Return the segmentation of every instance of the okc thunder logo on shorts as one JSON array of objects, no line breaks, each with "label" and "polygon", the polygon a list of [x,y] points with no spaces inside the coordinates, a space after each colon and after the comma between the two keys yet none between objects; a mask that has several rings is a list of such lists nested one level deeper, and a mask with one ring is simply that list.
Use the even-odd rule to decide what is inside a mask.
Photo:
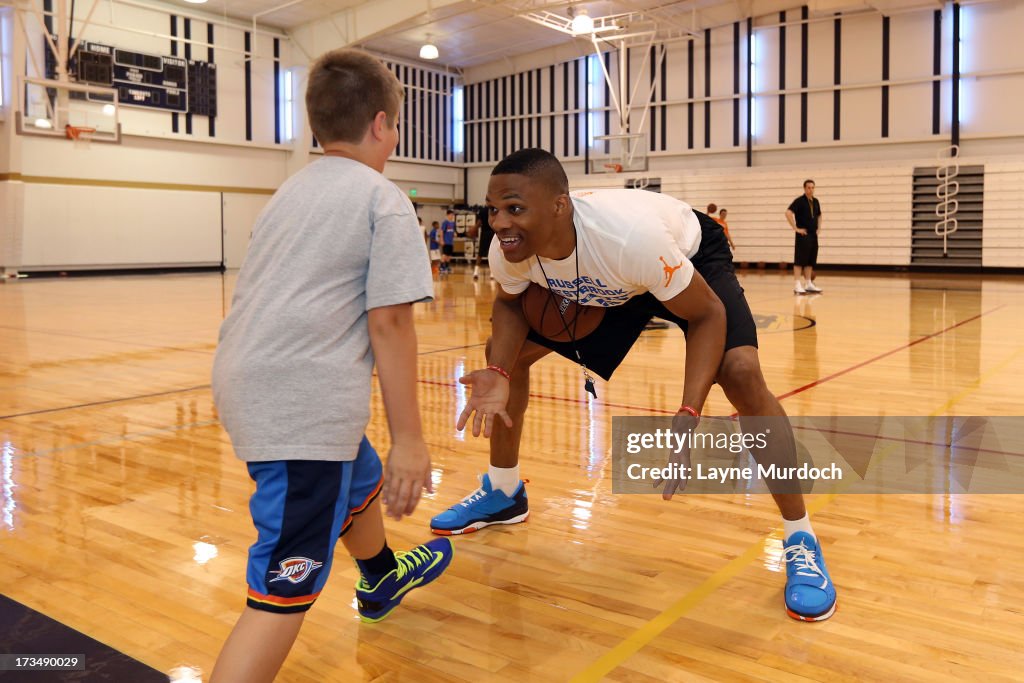
[{"label": "okc thunder logo on shorts", "polygon": [[322,567],[324,563],[301,557],[291,557],[279,562],[280,570],[271,570],[270,573],[278,575],[269,581],[272,582],[286,580],[294,584],[300,583],[310,576],[312,572]]}]

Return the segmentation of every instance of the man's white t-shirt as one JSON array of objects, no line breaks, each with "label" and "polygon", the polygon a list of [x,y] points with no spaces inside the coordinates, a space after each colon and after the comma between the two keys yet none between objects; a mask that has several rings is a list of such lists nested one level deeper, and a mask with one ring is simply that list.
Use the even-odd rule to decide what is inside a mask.
[{"label": "man's white t-shirt", "polygon": [[667,301],[682,292],[690,283],[694,270],[690,260],[700,248],[701,226],[691,207],[684,202],[663,194],[631,189],[576,190],[570,194],[574,210],[578,257],[578,283],[576,253],[560,261],[540,257],[543,271],[536,256],[516,264],[505,261],[498,238],[492,242],[489,253],[489,264],[494,278],[508,294],[519,294],[535,282],[570,300],[586,305],[608,307],[621,305],[633,297],[649,291],[660,301]]}]

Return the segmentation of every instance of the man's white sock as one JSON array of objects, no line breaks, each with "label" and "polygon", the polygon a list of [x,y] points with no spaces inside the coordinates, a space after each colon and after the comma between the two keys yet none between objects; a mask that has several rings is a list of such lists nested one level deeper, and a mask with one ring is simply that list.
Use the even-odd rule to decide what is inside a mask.
[{"label": "man's white sock", "polygon": [[512,496],[518,487],[520,479],[519,469],[519,465],[509,468],[501,468],[489,465],[488,475],[493,490],[500,490],[508,496]]},{"label": "man's white sock", "polygon": [[809,514],[805,513],[803,517],[797,520],[789,520],[783,519],[784,527],[784,541],[789,538],[795,533],[799,531],[805,532],[816,538],[809,519]]}]

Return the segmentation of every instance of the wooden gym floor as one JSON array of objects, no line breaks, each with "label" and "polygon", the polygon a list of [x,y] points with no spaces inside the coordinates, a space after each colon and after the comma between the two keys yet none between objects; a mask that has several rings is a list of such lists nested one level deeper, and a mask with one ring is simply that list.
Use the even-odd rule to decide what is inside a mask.
[{"label": "wooden gym floor", "polygon": [[[1024,495],[845,495],[812,497],[809,506],[840,596],[837,616],[819,625],[793,622],[783,612],[779,517],[765,496],[616,496],[611,493],[608,455],[611,415],[659,414],[678,405],[684,345],[676,329],[646,333],[611,383],[598,383],[600,401],[588,403],[574,365],[548,358],[536,367],[523,447],[523,474],[530,479],[531,517],[526,525],[488,530],[456,539],[457,557],[447,574],[377,626],[359,625],[352,603],[353,564],[340,560],[278,680],[301,682],[369,680],[460,681],[693,681],[854,681],[1019,680],[1024,670]],[[233,273],[27,280],[0,285],[0,581],[5,595],[163,671],[183,663],[209,670],[244,602],[245,553],[254,536],[246,507],[251,484],[214,415],[208,379],[217,330],[230,301]],[[769,385],[793,415],[1023,415],[1024,278],[822,273],[820,297],[794,297],[787,273],[754,271],[740,274],[761,333],[761,360]],[[428,518],[472,490],[486,465],[486,441],[456,433],[453,422],[466,397],[455,378],[482,363],[493,283],[458,273],[437,284],[437,302],[418,307],[421,398],[437,489],[408,521],[388,524],[393,548],[428,539]],[[377,393],[369,436],[386,453],[386,430]],[[707,411],[726,415],[732,411],[716,387]]]}]

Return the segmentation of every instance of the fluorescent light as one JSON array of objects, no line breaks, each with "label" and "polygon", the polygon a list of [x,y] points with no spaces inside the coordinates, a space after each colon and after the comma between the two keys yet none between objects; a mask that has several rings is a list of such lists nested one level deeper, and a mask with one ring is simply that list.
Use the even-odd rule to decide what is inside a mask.
[{"label": "fluorescent light", "polygon": [[429,42],[420,47],[419,58],[430,60],[437,59],[439,55],[438,47]]},{"label": "fluorescent light", "polygon": [[572,20],[571,25],[571,29],[574,34],[589,34],[594,32],[594,20],[590,17],[585,9],[578,9]]}]

